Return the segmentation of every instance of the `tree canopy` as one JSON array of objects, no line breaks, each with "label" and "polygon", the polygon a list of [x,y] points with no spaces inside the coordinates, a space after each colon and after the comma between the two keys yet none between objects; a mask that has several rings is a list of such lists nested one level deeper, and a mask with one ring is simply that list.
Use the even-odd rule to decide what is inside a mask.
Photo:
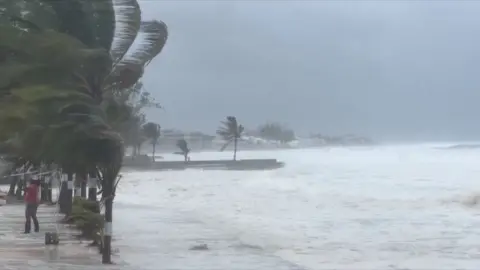
[{"label": "tree canopy", "polygon": [[[162,21],[142,21],[139,4],[134,0],[98,0],[94,1],[72,0],[2,0],[0,4],[0,146],[1,154],[15,166],[29,166],[54,165],[69,175],[78,172],[95,170],[101,179],[106,210],[105,215],[106,222],[111,222],[111,210],[117,178],[123,160],[125,143],[136,144],[141,140],[139,133],[145,121],[145,115],[141,112],[144,107],[159,106],[144,89],[139,81],[149,63],[162,51],[168,36],[167,26]],[[110,262],[109,239],[105,247],[104,262]]]},{"label": "tree canopy", "polygon": [[278,142],[286,143],[290,142],[296,139],[295,133],[293,130],[286,127],[280,124],[276,123],[267,123],[258,127],[257,132],[260,137],[264,139],[271,140],[280,141]]}]

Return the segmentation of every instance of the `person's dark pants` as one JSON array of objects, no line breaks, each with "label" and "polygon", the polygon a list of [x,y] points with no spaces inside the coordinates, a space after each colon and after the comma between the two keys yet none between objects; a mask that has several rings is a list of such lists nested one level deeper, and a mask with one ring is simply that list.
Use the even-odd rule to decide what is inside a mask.
[{"label": "person's dark pants", "polygon": [[37,217],[37,214],[38,204],[34,204],[28,203],[26,205],[25,218],[26,216],[25,229],[25,233],[30,233],[31,229],[31,221],[33,220],[34,225],[35,229],[35,233],[39,231],[39,225]]}]

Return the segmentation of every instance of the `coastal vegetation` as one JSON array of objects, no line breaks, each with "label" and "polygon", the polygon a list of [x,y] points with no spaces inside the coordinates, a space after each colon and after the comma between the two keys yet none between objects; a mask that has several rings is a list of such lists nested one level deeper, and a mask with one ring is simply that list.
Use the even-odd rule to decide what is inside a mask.
[{"label": "coastal vegetation", "polygon": [[[75,174],[80,181],[86,181],[87,177],[98,178],[101,197],[100,204],[105,208],[103,219],[105,228],[102,239],[102,262],[111,264],[111,231],[113,202],[126,145],[138,146],[143,139],[140,132],[146,118],[141,109],[158,105],[142,87],[140,80],[146,67],[162,50],[166,42],[168,34],[166,25],[160,21],[142,21],[140,8],[136,0],[115,1],[107,0],[90,1],[70,0],[59,1],[43,0],[5,0],[0,3],[0,137],[2,157],[14,167],[18,168],[40,170],[47,168],[55,168],[62,171],[69,183],[73,181]],[[71,217],[77,210],[72,204],[72,188],[64,184],[61,192],[65,213]]]},{"label": "coastal vegetation", "polygon": [[[160,54],[167,41],[168,33],[166,24],[160,21],[143,21],[139,4],[134,0],[113,1],[109,0],[86,1],[78,0],[2,0],[0,4],[0,155],[10,166],[12,171],[60,171],[64,177],[59,200],[61,212],[66,214],[66,221],[75,224],[81,231],[83,236],[92,240],[101,247],[103,263],[111,263],[111,252],[113,203],[116,189],[121,177],[119,173],[124,163],[125,149],[130,146],[133,158],[141,153],[141,147],[147,142],[152,143],[152,161],[155,162],[156,147],[163,136],[167,137],[168,131],[161,132],[160,124],[148,122],[144,112],[146,108],[160,108],[159,104],[143,86],[141,80],[145,70],[153,59]],[[221,151],[233,143],[233,161],[237,160],[238,141],[243,141],[246,134],[245,129],[234,116],[228,116],[215,133],[224,141]],[[266,124],[258,130],[260,138],[289,142],[295,139],[295,132],[277,124]],[[191,141],[176,139],[176,146],[182,151],[185,161],[189,160]],[[19,180],[24,177],[13,177],[10,192],[21,198],[24,182]],[[84,187],[89,182],[88,200],[84,191],[73,197],[73,186]],[[205,134],[195,134],[202,142],[216,138]]]},{"label": "coastal vegetation", "polygon": [[188,144],[186,140],[185,139],[181,139],[177,141],[177,146],[181,151],[181,153],[184,157],[185,162],[189,160],[189,156],[188,156],[190,152],[190,149],[188,148]]},{"label": "coastal vegetation", "polygon": [[253,134],[254,134],[263,139],[268,140],[278,141],[282,143],[286,143],[294,141],[296,138],[295,132],[291,129],[284,126],[280,124],[276,123],[272,122],[274,123],[267,123],[260,126],[257,129]]},{"label": "coastal vegetation", "polygon": [[161,129],[160,125],[152,122],[149,122],[143,126],[143,133],[145,137],[149,140],[152,146],[152,161],[155,162],[155,154],[156,146],[160,137],[161,133]]},{"label": "coastal vegetation", "polygon": [[[161,152],[183,155],[186,161],[191,151],[212,151],[216,150],[223,151],[233,145],[232,149],[236,158],[236,153],[240,148],[245,150],[266,149],[290,149],[314,147],[347,146],[355,146],[370,145],[374,144],[373,140],[363,136],[352,135],[352,134],[332,136],[317,134],[306,136],[298,136],[294,130],[277,122],[268,122],[253,129],[244,128],[244,126],[236,123],[236,117],[227,117],[226,121],[222,121],[220,126],[216,131],[216,136],[207,134],[200,132],[187,132],[179,130],[169,129],[163,129],[161,136],[156,137],[158,147]],[[132,159],[148,161],[149,156],[142,154],[138,151],[133,151]],[[143,142],[148,139],[143,134]],[[185,149],[185,145],[189,146]],[[236,126],[238,129],[236,133]]]},{"label": "coastal vegetation", "polygon": [[219,151],[223,151],[229,144],[233,142],[234,146],[233,155],[233,160],[236,160],[237,148],[238,144],[238,140],[240,140],[242,135],[244,131],[244,126],[238,123],[236,117],[232,116],[227,116],[226,121],[222,121],[220,126],[217,130],[217,134],[220,138],[224,140],[224,144]]},{"label": "coastal vegetation", "polygon": [[[78,237],[89,240],[93,240],[91,246],[97,246],[101,247],[105,216],[100,213],[100,209],[98,204],[92,201],[85,199],[81,197],[75,197],[73,201],[72,210],[72,214],[65,219],[65,223],[74,225],[81,233]],[[101,253],[103,251],[100,249]]]}]

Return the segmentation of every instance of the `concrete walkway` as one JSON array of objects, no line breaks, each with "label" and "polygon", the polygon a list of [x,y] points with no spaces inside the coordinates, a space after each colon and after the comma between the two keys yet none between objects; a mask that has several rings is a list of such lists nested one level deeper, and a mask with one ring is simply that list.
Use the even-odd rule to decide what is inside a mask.
[{"label": "concrete walkway", "polygon": [[[7,204],[0,207],[0,261],[1,269],[12,270],[28,270],[30,269],[41,270],[65,269],[72,270],[80,269],[85,270],[97,270],[102,268],[107,269],[123,270],[130,269],[127,265],[120,264],[103,266],[101,263],[101,256],[96,248],[87,248],[88,242],[82,242],[73,236],[79,233],[66,225],[58,224],[60,243],[58,246],[46,246],[44,243],[45,232],[55,231],[57,222],[61,217],[56,212],[56,207],[43,205],[39,207],[37,215],[40,223],[40,233],[23,234],[25,218],[23,204]],[[114,261],[119,261],[119,258],[113,258]]]}]

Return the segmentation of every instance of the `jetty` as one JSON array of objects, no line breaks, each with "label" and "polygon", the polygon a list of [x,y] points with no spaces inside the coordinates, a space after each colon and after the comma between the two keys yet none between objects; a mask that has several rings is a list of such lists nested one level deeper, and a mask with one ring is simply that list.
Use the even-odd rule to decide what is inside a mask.
[{"label": "jetty", "polygon": [[197,169],[224,170],[271,170],[281,168],[285,166],[285,164],[274,159],[259,159],[229,160],[207,160],[185,161],[158,161],[154,162],[149,159],[148,161],[142,158],[138,159],[126,158],[123,164],[124,168],[146,170],[174,170]]}]

